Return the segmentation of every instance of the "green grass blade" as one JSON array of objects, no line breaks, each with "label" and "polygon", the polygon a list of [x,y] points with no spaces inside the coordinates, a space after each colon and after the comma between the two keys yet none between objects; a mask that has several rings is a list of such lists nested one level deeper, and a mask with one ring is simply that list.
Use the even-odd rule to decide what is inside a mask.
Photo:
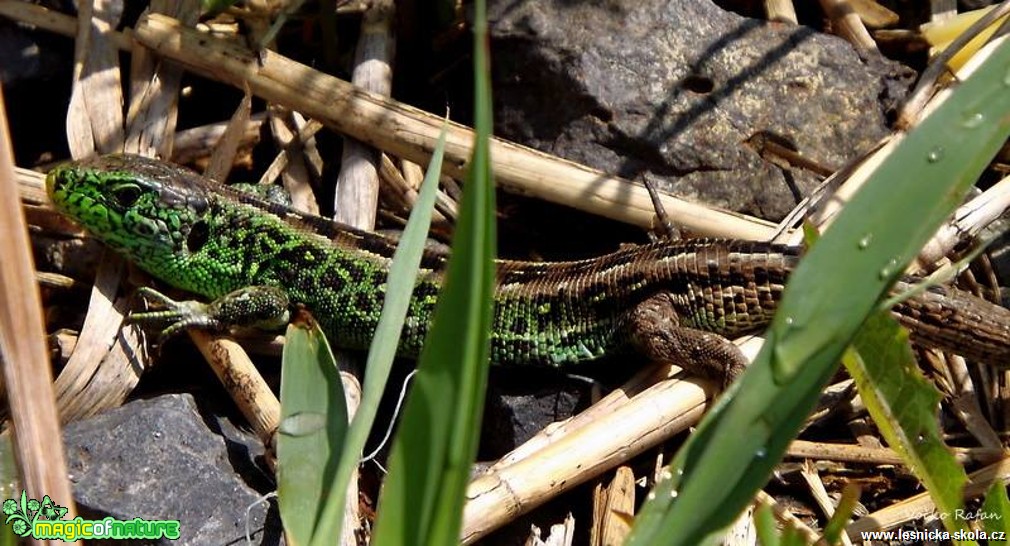
[{"label": "green grass blade", "polygon": [[381,496],[373,541],[375,545],[458,544],[466,488],[476,451],[488,369],[495,252],[494,197],[490,168],[489,143],[491,124],[487,45],[484,2],[478,0],[474,25],[475,39],[475,142],[444,286],[439,296],[432,327],[421,354],[418,370],[389,460],[389,473]]},{"label": "green grass blade", "polygon": [[796,529],[790,526],[785,528],[782,533],[782,546],[807,546],[807,543],[803,535]]},{"label": "green grass blade", "polygon": [[766,504],[761,504],[756,509],[753,516],[759,546],[780,546],[779,533],[774,515],[770,506]]},{"label": "green grass blade", "polygon": [[332,353],[318,324],[304,315],[300,315],[288,328],[282,358],[281,397],[281,420],[277,436],[277,469],[279,510],[289,543],[295,546],[309,544],[320,517],[324,501],[329,495],[328,487],[333,481],[348,425],[347,409],[341,380]]},{"label": "green grass blade", "polygon": [[637,519],[629,544],[697,544],[730,523],[765,482],[829,379],[849,341],[910,260],[957,205],[1010,133],[1009,47],[1004,41],[972,76],[966,79],[921,125],[899,142],[793,273],[761,352],[742,378],[711,411],[674,460],[668,479],[658,484]]},{"label": "green grass blade", "polygon": [[853,484],[849,484],[843,489],[841,497],[838,502],[834,513],[824,527],[823,534],[824,541],[828,544],[837,544],[841,543],[841,536],[845,531],[847,524],[852,517],[858,503],[860,491],[859,487]]},{"label": "green grass blade", "polygon": [[380,318],[368,355],[361,404],[353,420],[341,454],[338,472],[324,511],[324,515],[312,540],[314,546],[332,543],[333,537],[338,536],[342,522],[346,491],[359,461],[377,412],[392,366],[415,283],[429,228],[437,190],[437,182],[440,175],[447,131],[443,128],[416,202],[393,257],[388,278],[386,293]]}]

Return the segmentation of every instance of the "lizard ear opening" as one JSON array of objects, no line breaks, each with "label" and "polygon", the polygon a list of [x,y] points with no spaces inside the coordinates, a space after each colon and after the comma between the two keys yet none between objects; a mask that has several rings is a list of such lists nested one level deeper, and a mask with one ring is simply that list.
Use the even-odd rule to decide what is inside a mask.
[{"label": "lizard ear opening", "polygon": [[190,252],[197,252],[207,243],[209,236],[209,230],[206,221],[199,221],[194,223],[187,237],[186,243],[187,247]]}]

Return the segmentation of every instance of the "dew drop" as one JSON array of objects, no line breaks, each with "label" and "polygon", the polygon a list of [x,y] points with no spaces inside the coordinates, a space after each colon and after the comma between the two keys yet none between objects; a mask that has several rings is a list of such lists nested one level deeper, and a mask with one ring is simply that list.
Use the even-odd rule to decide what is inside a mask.
[{"label": "dew drop", "polygon": [[671,498],[677,498],[679,494],[679,493],[676,489],[672,489],[674,490],[671,490],[670,495]]},{"label": "dew drop", "polygon": [[927,155],[927,161],[931,163],[936,163],[942,160],[945,152],[943,148],[939,146],[935,146]]},{"label": "dew drop", "polygon": [[788,326],[792,326],[795,322],[793,317],[789,316],[787,316],[784,320],[785,324]]},{"label": "dew drop", "polygon": [[317,412],[298,412],[282,420],[278,429],[280,433],[292,436],[299,437],[305,436],[320,431],[326,424],[325,416]]},{"label": "dew drop", "polygon": [[872,234],[866,234],[859,240],[858,245],[858,249],[864,250],[869,247],[873,237]]},{"label": "dew drop", "polygon": [[892,259],[879,271],[879,276],[881,280],[885,280],[889,278],[893,274],[895,269],[897,266],[897,260]]},{"label": "dew drop", "polygon": [[966,112],[962,120],[962,126],[966,128],[971,129],[975,128],[979,126],[984,122],[985,118],[983,114],[979,112]]},{"label": "dew drop", "polygon": [[754,456],[758,459],[762,459],[767,456],[767,452],[766,448],[763,447],[756,450]]},{"label": "dew drop", "polygon": [[651,501],[655,499],[656,496],[654,492],[650,491],[650,492],[647,496],[647,500]]}]

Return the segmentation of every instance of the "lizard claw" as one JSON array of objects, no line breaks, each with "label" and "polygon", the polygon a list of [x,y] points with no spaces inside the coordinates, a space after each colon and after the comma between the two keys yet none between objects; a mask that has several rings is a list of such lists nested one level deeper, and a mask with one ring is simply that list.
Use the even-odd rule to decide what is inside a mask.
[{"label": "lizard claw", "polygon": [[136,324],[155,322],[165,322],[170,323],[159,334],[159,344],[189,328],[197,328],[205,330],[222,330],[232,326],[249,326],[262,329],[277,329],[288,323],[289,313],[289,299],[282,290],[266,286],[249,286],[229,293],[208,304],[193,300],[177,301],[151,288],[141,287],[138,291],[139,296],[161,308],[155,311],[131,312],[127,318],[128,322]]},{"label": "lizard claw", "polygon": [[158,345],[163,346],[166,341],[191,327],[214,330],[221,328],[220,321],[211,315],[208,304],[192,300],[180,301],[175,300],[150,287],[141,287],[137,292],[137,296],[162,308],[154,311],[130,312],[126,318],[126,322],[134,324],[144,324],[154,322],[166,322],[170,323],[159,333]]}]

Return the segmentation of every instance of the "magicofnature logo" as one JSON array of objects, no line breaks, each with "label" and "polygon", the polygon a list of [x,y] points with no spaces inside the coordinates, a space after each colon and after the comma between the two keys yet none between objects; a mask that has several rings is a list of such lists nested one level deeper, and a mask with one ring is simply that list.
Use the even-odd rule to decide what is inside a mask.
[{"label": "magicofnature logo", "polygon": [[6,517],[5,524],[10,524],[14,533],[22,537],[28,536],[38,520],[60,520],[67,512],[67,508],[56,504],[46,494],[41,501],[33,498],[29,499],[23,489],[20,499],[20,503],[14,499],[8,499],[3,502],[2,509]]},{"label": "magicofnature logo", "polygon": [[2,509],[5,516],[5,524],[9,524],[14,533],[22,537],[32,536],[37,539],[72,541],[80,539],[156,539],[167,538],[173,540],[180,538],[180,522],[176,520],[148,520],[140,518],[125,520],[108,517],[101,520],[92,520],[76,517],[70,521],[61,519],[69,512],[67,508],[54,503],[47,494],[41,501],[28,497],[24,489],[19,499],[7,499],[3,501]]}]

